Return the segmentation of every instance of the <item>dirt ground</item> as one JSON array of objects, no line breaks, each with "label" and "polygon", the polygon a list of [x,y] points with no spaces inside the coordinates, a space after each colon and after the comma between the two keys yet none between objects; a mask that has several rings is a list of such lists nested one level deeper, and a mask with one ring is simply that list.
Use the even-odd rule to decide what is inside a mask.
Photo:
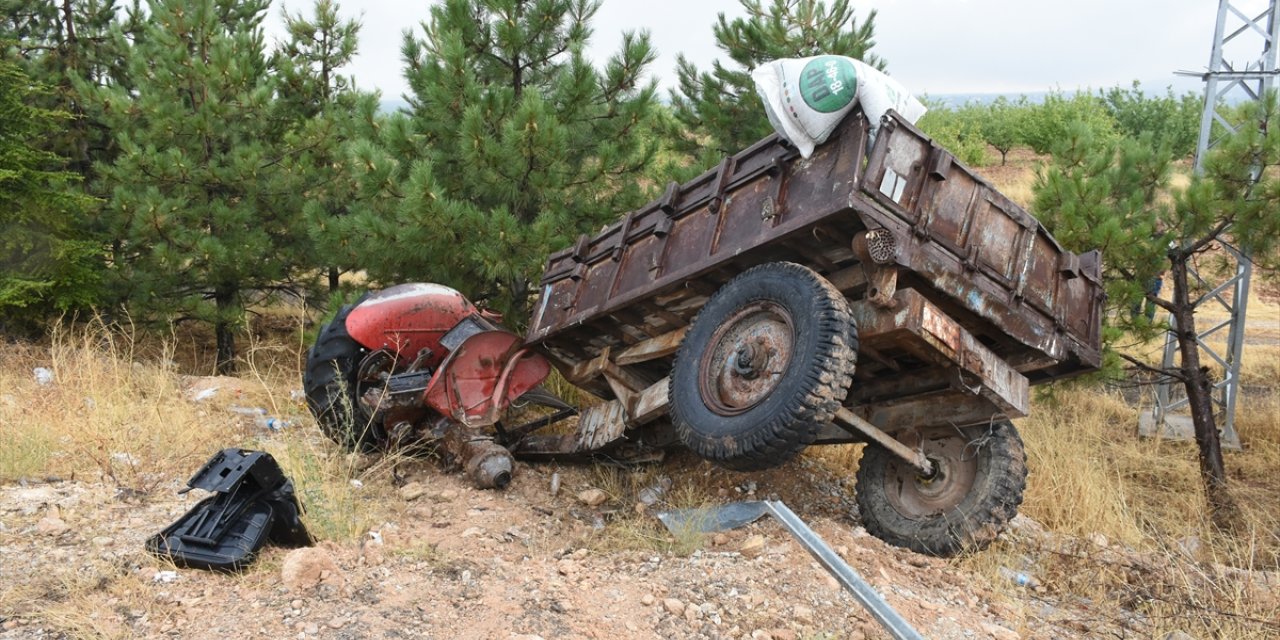
[{"label": "dirt ground", "polygon": [[[243,576],[175,569],[143,552],[143,541],[192,506],[201,495],[179,495],[177,478],[139,499],[105,484],[62,481],[6,486],[0,490],[0,576],[9,595],[2,637],[124,636],[149,637],[482,637],[489,640],[516,637],[773,637],[882,637],[875,622],[782,528],[770,520],[695,542],[691,554],[645,544],[644,536],[667,537],[621,498],[590,508],[576,495],[603,483],[594,467],[522,466],[508,492],[476,490],[428,463],[413,462],[405,480],[412,489],[394,489],[388,476],[362,485],[372,500],[386,500],[388,519],[363,539],[346,544],[321,543],[314,555],[334,565],[324,580],[286,582],[281,575],[288,549],[268,548]],[[982,577],[955,570],[954,564],[889,547],[858,527],[845,486],[808,460],[749,479],[682,458],[672,463],[673,484],[697,483],[730,497],[779,497],[792,506],[923,634],[940,639],[1063,635],[1069,629],[1056,623],[1017,620]],[[552,474],[561,476],[559,495],[549,494]]]},{"label": "dirt ground", "polygon": [[[325,542],[290,559],[290,550],[269,547],[243,575],[222,575],[174,567],[143,552],[143,541],[175,519],[201,497],[195,492],[179,497],[182,480],[174,477],[146,496],[131,496],[103,483],[74,481],[29,482],[0,488],[0,580],[5,586],[2,638],[92,637],[347,638],[887,638],[865,611],[776,523],[766,520],[726,534],[693,540],[686,549],[664,548],[671,538],[625,496],[613,495],[599,507],[588,507],[577,495],[620,473],[586,466],[520,465],[513,486],[505,492],[475,490],[428,462],[410,462],[402,470],[404,487],[393,487],[392,474],[360,484],[368,499],[384,506],[385,521],[361,539],[345,543]],[[1044,618],[1025,617],[1025,604],[1007,600],[1008,586],[994,590],[988,579],[949,562],[887,546],[858,527],[849,487],[808,458],[769,473],[746,476],[720,471],[683,455],[661,467],[674,488],[694,484],[723,500],[780,497],[803,517],[914,626],[931,639],[1091,636],[1085,604],[1040,603]],[[1013,591],[1029,602],[1041,601],[1033,583]],[[298,579],[296,562],[318,566],[309,578]],[[561,476],[559,495],[550,494],[552,474]]]}]

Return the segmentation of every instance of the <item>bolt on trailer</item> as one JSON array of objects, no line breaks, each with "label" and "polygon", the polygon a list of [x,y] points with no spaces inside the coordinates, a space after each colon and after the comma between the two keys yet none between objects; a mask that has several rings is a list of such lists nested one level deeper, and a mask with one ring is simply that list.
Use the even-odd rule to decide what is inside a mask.
[{"label": "bolt on trailer", "polygon": [[[1010,419],[1028,414],[1029,387],[1098,368],[1103,297],[1098,252],[1076,255],[1061,248],[1035,219],[897,114],[886,115],[868,151],[869,123],[856,109],[808,159],[776,133],[722,161],[718,167],[683,185],[670,184],[661,198],[549,258],[525,337],[516,335],[453,289],[435,284],[403,284],[367,295],[324,326],[308,354],[303,381],[309,406],[327,435],[347,447],[366,451],[430,442],[482,487],[502,488],[512,479],[511,455],[531,459],[599,454],[636,461],[677,443],[730,470],[753,471],[781,465],[807,446],[865,442],[855,492],[866,530],[893,544],[940,556],[988,544],[1016,512],[1025,484],[1025,453]],[[574,430],[556,435],[538,430],[578,412],[540,386],[554,366],[571,383],[601,398],[581,411]],[[531,402],[552,411],[516,426],[503,421]]]},{"label": "bolt on trailer", "polygon": [[1010,420],[1029,412],[1029,386],[1098,369],[1103,298],[1098,252],[1077,255],[1063,249],[1033,217],[913,126],[890,112],[868,152],[868,122],[856,110],[808,160],[776,134],[721,162],[719,166],[685,185],[670,184],[660,199],[549,258],[526,338],[575,385],[605,400],[584,410],[573,436],[533,436],[522,442],[516,454],[558,453],[676,442],[729,469],[757,470],[782,464],[808,445],[865,442],[855,493],[866,529],[893,544],[942,555],[989,543],[1016,512],[1026,480],[1024,448]]}]

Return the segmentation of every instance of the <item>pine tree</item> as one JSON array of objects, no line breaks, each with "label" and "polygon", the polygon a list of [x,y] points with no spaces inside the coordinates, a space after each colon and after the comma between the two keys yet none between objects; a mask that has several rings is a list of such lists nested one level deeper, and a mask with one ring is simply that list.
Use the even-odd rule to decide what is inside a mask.
[{"label": "pine tree", "polygon": [[141,17],[137,10],[122,12],[115,0],[0,0],[0,40],[12,40],[11,52],[34,81],[49,88],[40,97],[41,107],[68,114],[64,125],[44,138],[41,147],[69,159],[68,168],[83,177],[85,186],[92,185],[92,167],[97,162],[109,162],[113,151],[110,134],[76,85],[101,86],[111,85],[126,86],[128,82],[122,60],[129,39],[112,35],[134,35],[139,28]]},{"label": "pine tree", "polygon": [[34,106],[48,97],[32,85],[31,79],[14,63],[0,59],[0,229],[5,229],[0,238],[0,332],[26,332],[35,329],[49,313],[87,307],[96,300],[101,260],[96,244],[81,238],[75,225],[87,202],[76,186],[78,176],[62,169],[66,160],[40,148],[40,142],[64,123],[67,115]]},{"label": "pine tree", "polygon": [[244,317],[246,305],[281,286],[295,269],[293,250],[301,232],[300,217],[288,196],[297,186],[283,166],[289,150],[284,147],[275,103],[276,83],[269,73],[260,24],[268,5],[267,0],[152,0],[142,39],[129,49],[126,61],[133,88],[110,87],[93,90],[121,152],[113,165],[98,165],[103,187],[111,194],[103,212],[114,239],[114,284],[141,315],[200,320],[214,325],[219,373],[234,370],[235,334]]},{"label": "pine tree", "polygon": [[654,57],[646,34],[624,33],[622,48],[600,70],[593,67],[583,53],[599,3],[585,0],[449,0],[433,7],[422,37],[407,34],[403,50],[411,89],[410,112],[381,124],[378,139],[356,146],[353,161],[361,170],[362,193],[372,201],[361,214],[338,219],[339,235],[352,239],[372,279],[382,282],[428,279],[447,284],[508,313],[510,323],[521,323],[546,255],[643,202],[646,194],[638,180],[656,147],[648,127],[657,89],[640,81]]},{"label": "pine tree", "polygon": [[284,16],[289,39],[276,53],[272,60],[280,81],[280,107],[284,118],[290,121],[290,145],[300,150],[289,165],[301,184],[298,206],[304,213],[315,253],[314,262],[327,272],[328,287],[331,294],[339,289],[339,277],[344,267],[360,267],[343,258],[346,239],[334,233],[333,219],[347,215],[359,192],[344,149],[354,140],[371,131],[377,117],[377,95],[356,92],[353,79],[341,73],[357,53],[359,25],[356,21],[340,19],[338,4],[329,0],[317,0],[310,16],[296,14]]},{"label": "pine tree", "polygon": [[[1236,511],[1228,486],[1211,396],[1210,374],[1199,358],[1194,301],[1204,294],[1191,279],[1190,268],[1220,241],[1228,241],[1263,263],[1274,262],[1280,252],[1280,179],[1274,169],[1280,165],[1280,107],[1274,94],[1255,107],[1251,118],[1258,126],[1246,126],[1222,141],[1206,159],[1204,173],[1182,189],[1169,187],[1172,156],[1169,144],[1157,145],[1149,134],[1138,140],[1117,138],[1104,128],[1101,136],[1080,122],[1068,127],[1066,139],[1056,148],[1054,163],[1037,176],[1035,206],[1039,218],[1067,248],[1077,251],[1098,247],[1102,252],[1109,311],[1106,335],[1110,344],[1127,335],[1152,338],[1163,330],[1138,311],[1147,303],[1167,311],[1175,322],[1181,365],[1167,370],[1113,349],[1110,354],[1140,369],[1177,380],[1186,389],[1200,453],[1200,469],[1210,510],[1217,525],[1231,527]],[[1172,281],[1172,291],[1163,297],[1152,284],[1166,272]]]},{"label": "pine tree", "polygon": [[729,57],[729,62],[714,61],[709,72],[701,71],[682,55],[678,58],[678,89],[671,91],[671,102],[676,118],[685,129],[677,133],[683,141],[682,150],[700,157],[704,164],[744,148],[772,131],[749,74],[753,68],[776,59],[807,57],[824,54],[850,56],[883,70],[886,62],[872,52],[876,12],[872,9],[860,23],[848,0],[834,0],[829,4],[815,0],[739,0],[748,15],[729,21],[722,12],[712,30],[718,46]]},{"label": "pine tree", "polygon": [[[24,246],[23,255],[5,263],[30,270],[8,284],[40,285],[23,296],[10,288],[9,327],[33,328],[50,313],[82,310],[110,300],[111,291],[97,285],[104,269],[102,247],[108,242],[93,212],[97,204],[79,196],[94,184],[92,167],[98,162],[110,162],[114,152],[109,130],[92,110],[78,86],[126,85],[120,52],[125,40],[112,37],[113,32],[126,33],[135,22],[136,14],[121,14],[114,0],[0,0],[0,51],[25,76],[27,83],[4,97],[22,101],[35,120],[16,119],[11,125],[16,132],[38,122],[39,134],[24,140],[32,150],[43,153],[42,169],[69,170],[72,175],[53,178],[64,190],[55,203],[42,204],[39,212],[14,208],[6,212],[7,227],[24,231],[7,235],[7,251]],[[21,312],[14,311],[14,299],[26,306]]]},{"label": "pine tree", "polygon": [[353,79],[341,74],[340,70],[352,62],[358,47],[359,22],[343,19],[339,15],[339,4],[330,0],[316,0],[310,17],[301,13],[285,15],[285,26],[290,38],[276,53],[273,63],[279,69],[281,102],[285,108],[300,115],[303,119],[318,116],[330,109],[336,100],[353,91]]}]

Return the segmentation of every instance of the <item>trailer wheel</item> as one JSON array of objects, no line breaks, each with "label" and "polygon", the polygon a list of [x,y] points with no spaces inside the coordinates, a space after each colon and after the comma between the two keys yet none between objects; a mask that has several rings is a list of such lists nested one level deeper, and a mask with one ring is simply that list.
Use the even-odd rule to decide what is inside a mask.
[{"label": "trailer wheel", "polygon": [[327,324],[322,327],[315,343],[307,354],[303,378],[303,386],[308,406],[322,430],[328,437],[349,450],[371,452],[387,441],[385,428],[367,412],[359,401],[361,386],[357,380],[358,365],[368,352],[348,334],[345,324],[348,314],[357,305],[347,305]]},{"label": "trailer wheel", "polygon": [[865,448],[857,471],[856,497],[863,525],[869,533],[891,544],[930,555],[953,556],[963,551],[981,549],[991,543],[1016,512],[1022,501],[1027,472],[1023,444],[1013,425],[1007,422],[998,422],[991,425],[961,429],[950,426],[931,428],[920,432],[923,451],[936,467],[933,477],[925,478],[913,467],[882,447],[870,445]]},{"label": "trailer wheel", "polygon": [[670,413],[681,442],[700,456],[733,470],[759,470],[781,465],[813,441],[840,406],[851,384],[857,352],[856,330],[846,298],[815,271],[796,264],[779,262],[757,266],[737,276],[714,294],[695,319],[678,349],[669,382]]}]

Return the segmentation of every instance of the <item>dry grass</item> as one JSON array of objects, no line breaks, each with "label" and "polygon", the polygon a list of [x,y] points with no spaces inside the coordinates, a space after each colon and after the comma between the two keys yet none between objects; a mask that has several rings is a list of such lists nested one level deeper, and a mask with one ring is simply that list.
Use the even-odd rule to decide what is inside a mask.
[{"label": "dry grass", "polygon": [[310,532],[319,539],[346,542],[358,540],[377,524],[387,518],[395,498],[388,482],[374,482],[373,478],[384,475],[396,462],[392,455],[363,470],[358,456],[341,453],[332,443],[305,437],[272,438],[262,442],[257,447],[272,454],[294,483],[295,491],[306,509],[304,520]]},{"label": "dry grass", "polygon": [[693,525],[675,533],[670,532],[648,512],[669,509],[693,509],[709,507],[715,503],[712,490],[699,483],[696,475],[682,474],[677,482],[665,475],[663,468],[649,465],[631,468],[602,465],[592,467],[592,486],[601,489],[609,496],[610,503],[626,506],[640,504],[642,492],[650,492],[650,497],[657,500],[643,512],[635,510],[620,510],[613,515],[608,527],[601,529],[591,543],[596,550],[634,550],[655,551],[686,556],[706,546],[708,536]]},{"label": "dry grass", "polygon": [[[1043,602],[1088,602],[1091,617],[1115,621],[1145,617],[1134,637],[1158,637],[1177,629],[1196,637],[1262,638],[1280,635],[1280,602],[1274,592],[1261,593],[1224,567],[1280,572],[1280,469],[1280,306],[1266,296],[1254,296],[1246,314],[1248,343],[1242,361],[1242,383],[1250,389],[1237,406],[1237,427],[1247,449],[1225,454],[1233,492],[1242,510],[1244,529],[1232,535],[1218,531],[1206,516],[1195,445],[1137,438],[1138,409],[1119,393],[1080,387],[1060,388],[1035,400],[1031,416],[1016,423],[1026,444],[1030,474],[1022,513],[1043,524],[1056,539],[1074,541],[1104,535],[1111,550],[1101,552],[1092,542],[1064,549],[1029,549],[1024,541],[1003,539],[987,551],[957,560],[959,566],[985,575],[1007,591],[1004,603],[1027,620],[1026,632],[1036,632],[1036,605],[1027,606],[1026,590],[1000,575],[1011,569],[1035,575],[1044,585]],[[1034,196],[1035,167],[1044,160],[1023,148],[1010,153],[1008,165],[982,167],[978,171],[1014,201],[1028,207]],[[813,453],[827,464],[853,473],[859,456],[859,447],[826,447]],[[1126,351],[1154,363],[1160,360],[1162,344],[1158,341],[1129,347]],[[1226,317],[1209,307],[1199,318],[1202,330]],[[1120,560],[1130,553],[1159,570],[1138,570]],[[1172,180],[1176,188],[1189,183],[1189,167],[1179,165]],[[1225,330],[1209,343],[1221,353],[1227,336]],[[1067,621],[1088,635],[1090,620]],[[1219,378],[1223,373],[1216,363],[1207,363]],[[1144,391],[1143,403],[1150,403],[1149,390]]]},{"label": "dry grass", "polygon": [[1143,458],[1146,444],[1132,436],[1137,423],[1137,413],[1116,396],[1090,392],[1064,391],[1052,400],[1038,402],[1030,417],[1018,425],[1026,446],[1030,476],[1023,512],[1055,531],[1080,536],[1098,532],[1118,541],[1134,544],[1142,539],[1142,525],[1134,517],[1135,483],[1153,482],[1156,478],[1144,477],[1129,468]]},{"label": "dry grass", "polygon": [[[1070,389],[1038,401],[1031,417],[1018,424],[1027,444],[1033,476],[1023,512],[1036,517],[1052,529],[1071,534],[1101,532],[1112,539],[1134,544],[1193,535],[1212,537],[1211,527],[1198,515],[1203,511],[1195,449],[1191,445],[1138,440],[1133,434],[1138,410],[1119,395],[1095,390]],[[1262,296],[1254,296],[1248,307],[1245,351],[1242,360],[1242,383],[1251,389],[1240,401],[1237,412],[1238,427],[1247,450],[1228,454],[1227,463],[1252,528],[1260,532],[1271,531],[1270,540],[1246,541],[1245,546],[1267,557],[1272,567],[1280,561],[1280,540],[1275,539],[1280,521],[1280,501],[1273,498],[1280,486],[1272,471],[1280,460],[1280,305]],[[980,170],[997,188],[1025,206],[1032,200],[1036,167],[1046,159],[1019,148],[1010,153],[1008,166],[985,167]],[[1154,363],[1159,362],[1163,344],[1159,341],[1129,346],[1125,351]],[[1226,319],[1221,310],[1208,305],[1197,319],[1201,330]],[[1190,163],[1185,160],[1177,164],[1170,184],[1176,188],[1186,187],[1190,179]],[[1225,329],[1208,342],[1222,354],[1226,339]],[[1219,379],[1222,368],[1212,361],[1205,363]],[[1243,560],[1242,553],[1232,551],[1232,558]]]},{"label": "dry grass", "polygon": [[[234,446],[268,451],[281,463],[306,507],[304,523],[318,538],[346,543],[362,537],[373,525],[386,519],[397,501],[388,482],[377,481],[395,461],[389,457],[369,467],[327,441],[291,393],[297,386],[296,347],[249,340],[239,381],[229,380],[211,399],[193,402],[189,388],[192,378],[178,374],[179,340],[140,339],[130,328],[97,324],[58,327],[45,345],[10,345],[0,358],[0,483],[53,477],[105,485],[104,489],[91,489],[101,502],[73,514],[73,527],[95,531],[111,530],[108,520],[120,513],[110,495],[154,514],[165,510],[151,506],[173,501],[172,491],[217,450]],[[140,548],[114,557],[84,549],[25,578],[14,567],[0,593],[0,615],[34,619],[72,638],[136,638],[138,619],[169,619],[176,608],[146,571],[137,571]],[[265,407],[270,414],[292,421],[294,426],[278,434],[255,425],[252,418],[229,410],[233,406]],[[233,580],[250,584],[273,580],[279,575],[279,556],[267,556]],[[54,370],[52,384],[38,384],[31,372],[37,366]],[[361,489],[351,485],[352,478],[364,481]]]},{"label": "dry grass", "polygon": [[[1273,389],[1269,395],[1240,405],[1238,425],[1247,447],[1243,452],[1226,452],[1226,462],[1245,525],[1242,531],[1230,535],[1216,529],[1205,513],[1196,448],[1191,444],[1138,439],[1134,434],[1138,411],[1118,395],[1086,389],[1063,389],[1051,400],[1038,402],[1033,415],[1018,424],[1027,445],[1031,473],[1023,512],[1055,532],[1083,538],[1102,534],[1112,545],[1121,544],[1120,560],[1100,554],[1093,544],[1082,545],[1083,551],[1041,553],[1035,571],[1054,593],[1098,602],[1118,619],[1126,609],[1144,612],[1157,632],[1181,628],[1198,637],[1259,638],[1280,630],[1255,621],[1277,621],[1280,605],[1274,595],[1261,597],[1237,576],[1216,573],[1213,567],[1233,567],[1274,572],[1280,569],[1280,484],[1273,471],[1280,462],[1280,391]],[[1027,550],[1006,543],[972,561],[990,571],[993,565],[1016,566]],[[1140,557],[1143,569],[1136,569],[1122,559]]]},{"label": "dry grass", "polygon": [[[238,381],[230,381],[208,400],[193,402],[189,377],[180,375],[174,362],[175,340],[145,345],[129,327],[109,326],[99,322],[55,329],[47,346],[12,346],[0,359],[0,424],[0,482],[49,477],[104,482],[137,497],[152,494],[160,484],[186,478],[216,451],[233,446],[269,451],[289,474],[307,509],[305,519],[310,529],[321,538],[347,542],[364,534],[381,508],[386,483],[370,482],[397,462],[390,456],[369,467],[321,437],[305,406],[296,398],[298,346],[249,340]],[[267,431],[232,407],[263,407],[269,415],[288,420],[294,426],[280,434]],[[38,385],[31,371],[42,366],[55,372],[52,384]],[[358,491],[352,479],[366,485]]]},{"label": "dry grass", "polygon": [[[1133,619],[1135,637],[1159,637],[1171,630],[1190,632],[1193,637],[1262,638],[1280,634],[1280,600],[1273,591],[1258,590],[1230,567],[1271,573],[1271,580],[1280,580],[1280,480],[1280,365],[1280,344],[1247,344],[1242,365],[1242,378],[1247,390],[1237,407],[1237,427],[1246,448],[1224,454],[1232,491],[1242,510],[1243,529],[1231,535],[1217,530],[1206,516],[1196,448],[1192,443],[1139,439],[1136,434],[1139,408],[1131,402],[1135,394],[1076,385],[1061,387],[1035,398],[1031,416],[1016,423],[1026,444],[1030,474],[1021,513],[1044,525],[1059,547],[1042,548],[1024,539],[1005,538],[986,551],[956,561],[959,567],[985,575],[1005,591],[1005,605],[1025,618],[1024,632],[1037,631],[1040,604],[1088,603],[1088,616],[1109,621]],[[1271,321],[1279,315],[1274,302],[1256,301],[1250,307],[1250,339],[1270,342]],[[825,447],[811,454],[848,475],[855,471],[860,447]],[[1026,591],[1001,575],[1011,570],[1025,572],[1043,582],[1045,593],[1029,600]],[[1137,345],[1130,351],[1158,362],[1161,344]],[[1149,387],[1136,394],[1143,405],[1151,402]],[[1086,541],[1100,535],[1108,541],[1105,549]],[[1080,631],[1088,635],[1089,620],[1078,620]]]},{"label": "dry grass", "polygon": [[1280,485],[1269,470],[1280,464],[1279,394],[1275,392],[1254,402],[1242,403],[1238,414],[1241,437],[1248,445],[1245,451],[1226,453],[1226,463],[1248,524],[1248,531],[1238,539],[1219,534],[1205,518],[1196,447],[1189,443],[1139,439],[1134,434],[1138,411],[1118,395],[1083,389],[1062,390],[1054,400],[1039,403],[1033,415],[1019,423],[1030,457],[1031,476],[1024,512],[1056,531],[1078,535],[1101,533],[1113,540],[1152,550],[1191,536],[1223,544],[1215,547],[1231,564],[1280,568],[1280,505],[1273,498]]},{"label": "dry grass", "polygon": [[[1263,575],[1234,572],[1231,568],[1275,572],[1280,569],[1280,484],[1272,471],[1280,461],[1280,391],[1273,391],[1266,401],[1241,407],[1239,429],[1249,446],[1244,452],[1228,452],[1226,462],[1246,526],[1234,535],[1218,531],[1206,516],[1195,448],[1191,444],[1139,439],[1135,435],[1138,412],[1117,393],[1069,387],[1036,402],[1031,416],[1017,423],[1028,453],[1030,473],[1022,513],[1048,528],[1048,538],[1003,538],[988,550],[955,561],[960,567],[985,575],[1004,592],[1005,604],[1025,618],[1025,631],[1034,631],[1042,618],[1040,602],[1053,604],[1059,624],[1090,626],[1089,620],[1072,620],[1071,604],[1087,603],[1089,617],[1114,623],[1128,621],[1137,637],[1160,637],[1172,630],[1188,631],[1193,637],[1264,638],[1280,632],[1280,598],[1249,581]],[[1043,584],[1042,594],[1028,601],[1026,590],[1001,575],[1011,570],[1027,573]]]},{"label": "dry grass", "polygon": [[[131,490],[145,492],[161,480],[194,468],[229,440],[243,439],[245,429],[215,404],[199,405],[183,401],[184,387],[165,353],[157,365],[138,362],[136,342],[128,331],[95,323],[86,327],[56,330],[47,348],[17,346],[8,348],[0,368],[0,387],[7,391],[0,398],[0,420],[6,427],[0,431],[0,481],[10,481],[31,475],[84,479],[106,479]],[[36,366],[53,370],[55,380],[46,386],[35,383],[32,372]],[[241,402],[255,402],[263,393],[255,388]]]},{"label": "dry grass", "polygon": [[[1033,188],[1035,177],[1035,167],[1046,159],[1028,149],[1019,148],[1011,151],[1008,155],[1007,164],[1003,165],[994,164],[975,168],[978,173],[993,184],[1000,192],[1024,207],[1029,207],[1033,199]],[[992,153],[987,156],[998,161],[999,153]]]}]

